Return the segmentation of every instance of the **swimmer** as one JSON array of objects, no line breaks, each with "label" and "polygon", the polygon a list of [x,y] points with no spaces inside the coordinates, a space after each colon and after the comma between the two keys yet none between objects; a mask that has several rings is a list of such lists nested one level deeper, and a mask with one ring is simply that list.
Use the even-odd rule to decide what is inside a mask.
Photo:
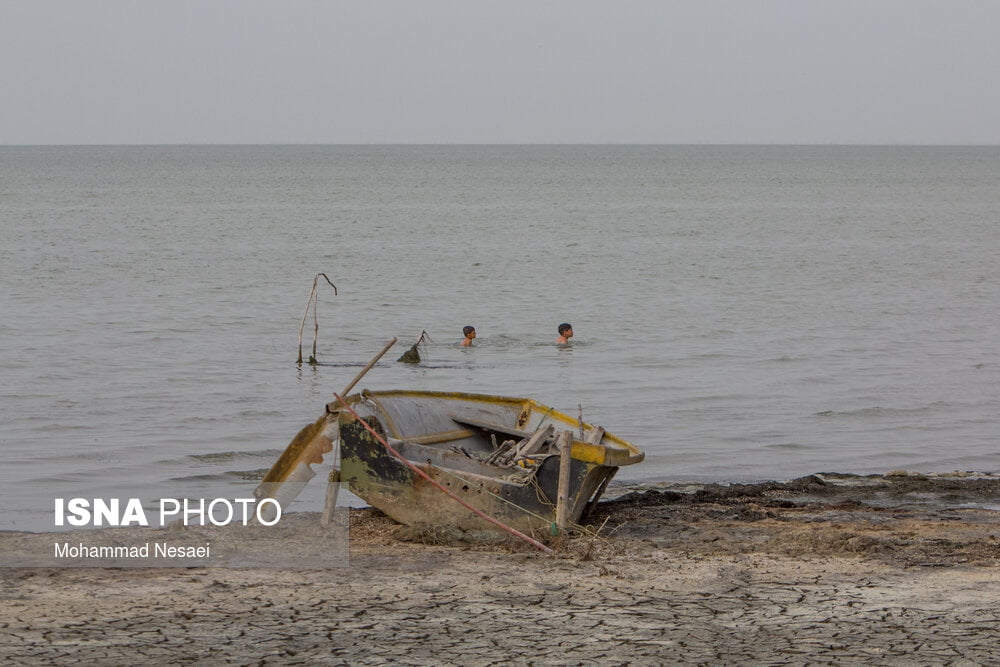
[{"label": "swimmer", "polygon": [[476,337],[476,331],[474,327],[470,326],[465,326],[463,329],[464,339],[460,342],[460,346],[466,347],[471,346],[473,341]]},{"label": "swimmer", "polygon": [[557,344],[568,344],[570,339],[574,334],[572,325],[568,323],[563,323],[558,326],[559,337],[555,340]]}]

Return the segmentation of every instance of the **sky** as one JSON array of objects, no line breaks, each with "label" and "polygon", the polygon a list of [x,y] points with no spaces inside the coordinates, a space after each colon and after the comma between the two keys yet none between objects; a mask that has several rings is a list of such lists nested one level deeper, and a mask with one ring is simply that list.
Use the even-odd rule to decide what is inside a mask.
[{"label": "sky", "polygon": [[1000,0],[356,0],[0,0],[0,145],[123,144],[613,143],[618,144],[1000,144]]}]

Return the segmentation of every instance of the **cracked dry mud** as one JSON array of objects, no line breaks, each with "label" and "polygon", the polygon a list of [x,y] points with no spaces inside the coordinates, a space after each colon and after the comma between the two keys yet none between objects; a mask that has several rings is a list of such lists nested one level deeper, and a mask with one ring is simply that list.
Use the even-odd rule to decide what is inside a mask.
[{"label": "cracked dry mud", "polygon": [[1000,654],[1000,516],[969,505],[998,498],[994,483],[969,482],[956,491],[932,484],[895,493],[881,488],[829,489],[826,484],[799,480],[799,484],[708,487],[686,494],[657,490],[634,493],[601,505],[594,519],[603,536],[560,541],[553,557],[510,543],[439,545],[400,541],[414,532],[399,529],[373,509],[352,512],[350,567],[319,570],[212,569],[26,569],[1,571],[0,659],[9,664],[532,664],[803,664],[958,665],[995,664]]}]

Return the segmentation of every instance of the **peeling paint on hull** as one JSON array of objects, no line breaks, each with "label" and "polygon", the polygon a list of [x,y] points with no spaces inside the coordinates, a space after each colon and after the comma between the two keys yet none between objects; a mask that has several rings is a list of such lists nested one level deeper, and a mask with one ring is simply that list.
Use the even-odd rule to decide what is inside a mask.
[{"label": "peeling paint on hull", "polygon": [[[454,525],[466,530],[490,528],[488,524],[421,477],[382,447],[370,433],[358,423],[342,423],[341,479],[348,483],[353,492],[400,523],[409,524]],[[470,505],[507,524],[522,530],[546,528],[554,520],[559,463],[558,456],[546,458],[535,476],[516,482],[501,478],[414,461],[415,465]],[[604,480],[613,476],[617,469],[573,460],[571,464],[570,484],[572,504],[568,517],[570,521],[577,522],[591,497]]]}]

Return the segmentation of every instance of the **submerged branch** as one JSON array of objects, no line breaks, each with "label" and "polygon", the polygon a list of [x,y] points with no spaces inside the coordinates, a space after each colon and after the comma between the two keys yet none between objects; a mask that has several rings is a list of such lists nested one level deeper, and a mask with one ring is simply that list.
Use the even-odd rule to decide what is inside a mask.
[{"label": "submerged branch", "polygon": [[338,291],[336,287],[329,278],[326,273],[320,272],[314,278],[305,309],[300,325],[298,340],[298,354],[297,363],[301,365],[303,363],[302,350],[302,342],[305,323],[309,313],[310,307],[312,307],[314,318],[314,335],[312,355],[309,360],[310,365],[318,363],[316,359],[319,326],[318,323],[318,292],[319,278],[322,276],[333,289],[334,295],[338,295]]}]

